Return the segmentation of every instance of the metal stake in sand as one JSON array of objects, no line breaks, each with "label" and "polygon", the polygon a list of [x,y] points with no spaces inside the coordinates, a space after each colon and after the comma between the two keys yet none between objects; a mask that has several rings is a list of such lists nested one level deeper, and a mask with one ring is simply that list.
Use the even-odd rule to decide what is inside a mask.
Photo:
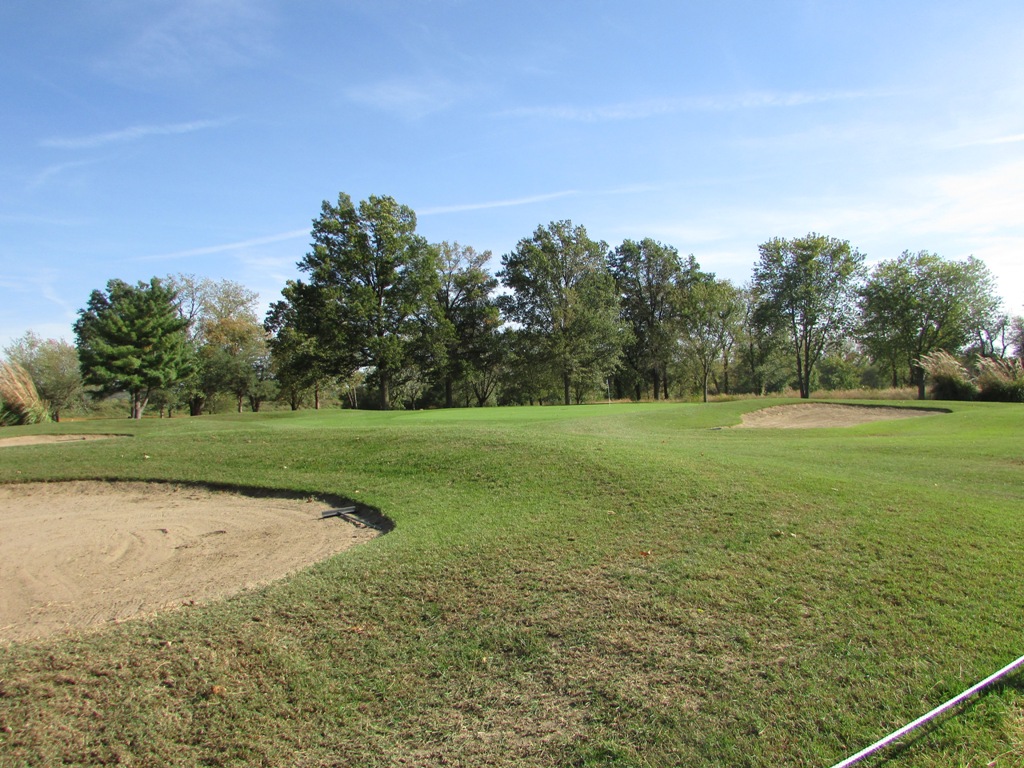
[{"label": "metal stake in sand", "polygon": [[1024,655],[1017,659],[970,688],[896,731],[846,759],[836,764],[831,768],[846,768],[858,762],[864,758],[876,752],[967,699],[997,680],[1024,665]]}]

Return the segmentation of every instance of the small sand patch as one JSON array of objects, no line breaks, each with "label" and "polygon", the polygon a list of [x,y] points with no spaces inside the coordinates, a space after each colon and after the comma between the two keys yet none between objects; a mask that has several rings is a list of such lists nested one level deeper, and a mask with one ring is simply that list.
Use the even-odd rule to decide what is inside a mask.
[{"label": "small sand patch", "polygon": [[191,486],[151,483],[82,482],[0,484],[0,641],[39,639],[67,631],[97,626],[196,602],[215,600],[272,581],[376,536],[378,531],[336,517],[321,519],[321,513],[332,508],[328,502],[246,495]]},{"label": "small sand patch", "polygon": [[127,437],[130,435],[102,434],[68,434],[54,435],[32,435],[4,438],[0,437],[0,448],[9,447],[58,443],[68,443]]},{"label": "small sand patch", "polygon": [[929,416],[942,412],[935,409],[889,406],[863,406],[821,403],[804,403],[800,404],[774,406],[744,414],[741,423],[737,428],[805,428],[844,427],[878,421]]}]

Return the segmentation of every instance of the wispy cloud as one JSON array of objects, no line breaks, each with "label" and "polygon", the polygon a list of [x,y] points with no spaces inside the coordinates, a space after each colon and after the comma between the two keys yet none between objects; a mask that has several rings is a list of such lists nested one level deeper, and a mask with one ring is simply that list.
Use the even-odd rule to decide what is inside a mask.
[{"label": "wispy cloud", "polygon": [[59,270],[43,267],[38,269],[24,270],[20,273],[15,273],[14,279],[7,279],[0,281],[0,287],[24,294],[43,298],[59,308],[66,317],[74,317],[76,309],[60,294],[55,284],[61,277]]},{"label": "wispy cloud", "polygon": [[135,141],[152,136],[180,135],[222,126],[230,122],[229,118],[228,119],[204,120],[158,125],[138,125],[119,130],[76,137],[55,137],[40,141],[41,147],[64,149],[90,149],[110,144],[125,143]]},{"label": "wispy cloud", "polygon": [[433,77],[419,78],[395,79],[355,86],[346,89],[345,94],[349,99],[384,111],[391,112],[408,119],[418,119],[447,108],[464,96],[465,90],[444,79]]},{"label": "wispy cloud", "polygon": [[566,190],[508,199],[481,202],[429,207],[418,210],[417,215],[424,216],[480,210],[513,207],[538,203],[563,198],[579,196],[598,196],[636,194],[653,191],[662,188],[658,185],[642,184],[634,184],[613,188],[587,191],[579,190]]},{"label": "wispy cloud", "polygon": [[295,230],[228,243],[177,251],[138,258],[136,261],[148,262],[166,260],[182,259],[242,250],[262,245],[307,237],[309,233],[308,229]]},{"label": "wispy cloud", "polygon": [[195,78],[207,76],[211,70],[249,66],[267,55],[271,48],[267,40],[274,21],[273,15],[262,0],[183,0],[168,5],[168,10],[162,14],[149,4],[117,5],[118,20],[130,29],[126,39],[98,64],[98,68],[118,80]]},{"label": "wispy cloud", "polygon": [[22,259],[17,265],[13,262],[4,279],[0,281],[0,287],[8,292],[9,300],[0,305],[0,348],[31,330],[45,338],[73,339],[71,328],[77,313],[75,306],[63,295],[61,288],[67,289],[67,277],[59,270],[42,266],[34,261]]},{"label": "wispy cloud", "polygon": [[420,216],[453,213],[527,205],[562,198],[580,195],[577,190],[565,190],[557,192],[548,193],[510,199],[432,207],[422,209],[416,213]]},{"label": "wispy cloud", "polygon": [[989,146],[1019,143],[1024,142],[1024,133],[1011,135],[974,140],[955,145],[958,148],[974,146]]},{"label": "wispy cloud", "polygon": [[34,190],[44,185],[52,179],[62,174],[67,171],[77,168],[95,164],[98,160],[92,159],[90,160],[83,160],[60,163],[49,165],[30,179],[27,186],[29,190]]},{"label": "wispy cloud", "polygon": [[594,106],[562,105],[536,106],[514,108],[496,113],[500,117],[538,117],[581,122],[600,122],[643,119],[666,115],[695,112],[718,112],[757,109],[798,107],[821,103],[877,97],[885,94],[867,91],[781,92],[757,91],[738,94],[718,96],[651,99]]}]

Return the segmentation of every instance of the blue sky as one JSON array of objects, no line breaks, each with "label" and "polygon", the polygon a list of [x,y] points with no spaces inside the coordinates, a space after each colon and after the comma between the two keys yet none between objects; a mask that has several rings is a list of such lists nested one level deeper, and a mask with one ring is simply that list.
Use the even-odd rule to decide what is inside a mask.
[{"label": "blue sky", "polygon": [[696,256],[702,267],[742,284],[749,278],[761,241],[818,232],[848,240],[873,262],[924,249],[955,259],[976,254],[996,273],[1007,312],[1024,314],[1024,4],[1014,1],[663,2],[411,0],[203,0],[5,0],[0,12],[0,347],[29,330],[73,341],[71,326],[92,291],[114,277],[129,281],[180,273],[239,281],[273,302],[308,248],[310,224],[324,199],[388,194],[416,210],[422,235],[493,251],[495,263],[540,224],[568,218],[611,245],[649,236]]}]

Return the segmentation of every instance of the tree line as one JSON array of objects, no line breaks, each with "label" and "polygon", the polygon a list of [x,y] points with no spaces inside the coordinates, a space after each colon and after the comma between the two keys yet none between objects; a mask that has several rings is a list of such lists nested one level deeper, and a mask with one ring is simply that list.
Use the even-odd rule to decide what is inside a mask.
[{"label": "tree line", "polygon": [[[92,293],[74,326],[80,382],[101,395],[126,393],[134,418],[151,405],[199,414],[227,395],[239,411],[279,399],[294,409],[334,394],[353,407],[419,407],[582,402],[596,397],[640,399],[697,395],[777,392],[791,387],[807,398],[815,388],[915,387],[920,398],[926,395],[925,359],[936,352],[996,359],[1024,353],[1024,321],[1003,314],[992,275],[980,259],[948,260],[927,251],[907,252],[867,270],[864,255],[844,240],[815,233],[761,243],[750,282],[740,287],[701,268],[696,259],[650,238],[627,240],[613,248],[568,220],[541,225],[500,258],[500,271],[489,272],[492,254],[451,242],[432,244],[416,232],[415,211],[384,195],[357,203],[342,192],[335,202],[324,201],[311,229],[311,248],[297,264],[302,276],[288,282],[263,319],[258,316],[258,295],[236,283],[180,275],[132,285],[116,279]],[[52,343],[26,337],[6,351],[8,359],[35,369],[41,391],[54,391],[38,358],[41,348],[52,358]],[[52,402],[66,408],[67,396],[51,394]]]}]

